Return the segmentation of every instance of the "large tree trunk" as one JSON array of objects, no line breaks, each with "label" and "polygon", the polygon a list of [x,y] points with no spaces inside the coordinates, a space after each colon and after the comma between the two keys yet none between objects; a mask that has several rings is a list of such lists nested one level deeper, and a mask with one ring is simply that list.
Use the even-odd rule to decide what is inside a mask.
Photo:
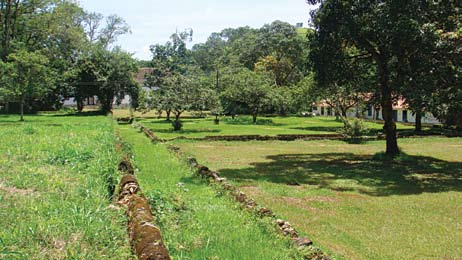
[{"label": "large tree trunk", "polygon": [[253,115],[252,113],[253,123],[254,124],[258,123],[257,122],[257,115],[255,112]]},{"label": "large tree trunk", "polygon": [[423,111],[420,110],[416,111],[415,116],[415,132],[421,132],[422,130],[422,112]]},{"label": "large tree trunk", "polygon": [[389,85],[389,74],[386,62],[382,60],[378,62],[378,69],[379,73],[382,98],[382,115],[384,122],[384,129],[386,136],[386,154],[390,157],[395,157],[400,153],[397,141],[397,136],[396,125],[394,121],[393,114],[392,92]]}]

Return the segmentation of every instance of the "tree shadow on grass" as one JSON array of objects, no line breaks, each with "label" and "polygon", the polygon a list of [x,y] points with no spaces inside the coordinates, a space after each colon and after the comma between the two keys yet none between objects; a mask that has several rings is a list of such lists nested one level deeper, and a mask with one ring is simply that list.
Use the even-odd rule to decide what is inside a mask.
[{"label": "tree shadow on grass", "polygon": [[297,183],[302,184],[307,184],[338,191],[354,191],[373,196],[407,195],[431,192],[462,191],[462,162],[448,162],[430,157],[405,155],[402,160],[392,162],[375,160],[369,155],[358,155],[350,153],[327,153],[323,154],[287,154],[267,156],[270,162],[253,163],[251,168],[239,169],[224,169],[219,171],[222,176],[237,181],[266,181],[283,184]]},{"label": "tree shadow on grass", "polygon": [[279,123],[275,123],[272,119],[268,118],[257,118],[257,119],[256,123],[253,123],[253,121],[251,117],[246,116],[243,116],[239,117],[234,118],[236,119],[229,118],[225,118],[222,120],[225,124],[232,125],[256,125],[275,126],[282,126],[286,124]]},{"label": "tree shadow on grass", "polygon": [[47,116],[56,117],[87,117],[98,116],[107,115],[107,113],[100,111],[86,111],[84,112],[73,112],[58,114],[47,115]]},{"label": "tree shadow on grass", "polygon": [[[170,125],[173,123],[174,119],[173,117],[170,121],[168,121],[164,119],[152,119],[142,118],[138,120],[142,123],[153,124],[166,124]],[[202,121],[209,121],[212,126],[213,122],[212,120],[204,119],[181,119],[179,120],[183,123],[196,123]]]},{"label": "tree shadow on grass", "polygon": [[[305,131],[320,132],[326,132],[337,133],[344,127],[340,126],[328,126],[330,127],[322,126],[311,126],[309,127],[295,127],[290,129],[292,129]],[[397,129],[397,132],[399,136],[407,136],[414,135],[416,134],[414,130],[415,129]],[[379,132],[383,132],[383,129],[379,128],[368,128],[364,134],[366,136],[374,136],[378,135]]]},{"label": "tree shadow on grass", "polygon": [[175,131],[172,129],[149,129],[155,133],[162,133],[179,134],[177,135],[186,134],[205,133],[218,133],[222,131],[219,129],[183,129],[179,131]]},{"label": "tree shadow on grass", "polygon": [[313,126],[309,127],[295,127],[290,129],[306,131],[321,132],[330,132],[337,133],[343,127],[339,126],[332,126],[328,127],[324,126]]}]

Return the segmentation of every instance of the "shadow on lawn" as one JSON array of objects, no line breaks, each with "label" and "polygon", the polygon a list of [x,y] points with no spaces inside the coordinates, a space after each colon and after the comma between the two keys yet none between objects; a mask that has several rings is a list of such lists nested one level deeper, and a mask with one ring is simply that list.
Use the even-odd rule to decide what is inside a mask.
[{"label": "shadow on lawn", "polygon": [[[292,129],[305,131],[324,132],[329,132],[338,133],[342,128],[342,126],[332,126],[328,127],[320,126],[312,126],[310,127],[295,127],[290,129]],[[375,129],[376,128],[368,128],[366,132],[363,134],[366,136],[376,136],[379,132],[383,132],[383,129],[379,128]],[[404,135],[402,136],[410,135],[414,135],[415,133],[413,129],[397,129],[398,136],[399,135]]]},{"label": "shadow on lawn", "polygon": [[340,126],[324,127],[326,126],[313,126],[309,127],[295,127],[290,129],[306,131],[325,132],[333,132],[335,133],[339,131],[342,127]]},{"label": "shadow on lawn", "polygon": [[[174,119],[173,117],[170,121],[168,121],[164,119],[155,119],[141,118],[143,119],[138,118],[138,121],[142,123],[153,124],[166,124],[170,125],[173,123]],[[203,121],[210,121],[210,124],[213,125],[213,121],[208,119],[181,119],[179,120],[183,123],[197,123]]]},{"label": "shadow on lawn", "polygon": [[204,133],[217,133],[222,131],[219,129],[183,129],[179,131],[175,131],[172,129],[149,129],[155,133],[174,133],[179,135],[184,134]]},{"label": "shadow on lawn", "polygon": [[73,112],[57,114],[48,115],[46,116],[59,117],[84,117],[103,116],[108,114],[100,111],[86,111],[84,112]]},{"label": "shadow on lawn", "polygon": [[222,120],[225,124],[232,125],[256,125],[275,126],[282,126],[286,124],[279,123],[275,123],[272,119],[268,118],[260,118],[262,117],[257,118],[257,119],[256,123],[253,123],[253,121],[251,117],[245,116],[240,116],[242,117],[237,117],[233,119],[231,118],[223,118]]},{"label": "shadow on lawn", "polygon": [[404,155],[402,161],[388,162],[375,160],[370,156],[347,153],[327,153],[323,154],[288,154],[268,156],[271,162],[257,163],[252,164],[253,168],[239,169],[229,169],[219,170],[222,176],[237,181],[260,180],[284,184],[294,183],[316,185],[321,188],[325,188],[340,191],[355,191],[365,194],[375,196],[406,195],[428,192],[462,191],[462,162],[449,162],[429,157]]}]

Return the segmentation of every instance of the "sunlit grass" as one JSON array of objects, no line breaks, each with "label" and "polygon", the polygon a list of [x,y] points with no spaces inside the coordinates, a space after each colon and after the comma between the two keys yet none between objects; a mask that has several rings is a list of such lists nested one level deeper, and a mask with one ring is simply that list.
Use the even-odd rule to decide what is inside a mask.
[{"label": "sunlit grass", "polygon": [[[252,123],[251,118],[247,116],[241,116],[234,119],[227,117],[222,118],[219,125],[214,124],[213,118],[191,119],[183,119],[183,129],[180,131],[173,131],[171,123],[161,119],[144,118],[138,119],[142,124],[149,128],[160,138],[172,138],[180,136],[191,137],[199,137],[223,135],[266,135],[273,136],[281,134],[336,134],[343,126],[343,122],[335,120],[335,117],[271,117],[267,118],[263,117],[259,118],[256,125]],[[382,123],[366,122],[365,125],[369,130],[367,134],[372,135],[376,135],[383,127]],[[412,130],[413,126],[398,124],[398,130]]]},{"label": "sunlit grass", "polygon": [[246,211],[239,208],[239,204],[231,200],[229,196],[222,194],[219,190],[209,186],[205,180],[193,175],[191,169],[183,162],[169,153],[164,144],[152,144],[143,134],[128,126],[120,126],[121,137],[131,145],[134,153],[134,160],[138,169],[136,175],[143,191],[150,200],[159,223],[166,243],[173,259],[301,259],[301,257],[288,239],[278,235],[274,225],[269,224],[266,220],[261,219]]},{"label": "sunlit grass", "polygon": [[56,116],[51,114],[44,116],[26,116],[26,123],[19,123],[16,116],[0,116],[0,191],[0,259],[132,259],[128,242],[123,212],[107,208],[111,204],[108,187],[116,182],[115,167],[118,158],[114,148],[114,134],[111,120],[105,117],[88,117]]},{"label": "sunlit grass", "polygon": [[462,138],[419,138],[417,139],[400,139],[399,143],[405,154],[400,156],[394,163],[374,160],[374,154],[384,151],[385,143],[381,141],[368,142],[364,144],[350,144],[339,141],[251,142],[217,142],[177,141],[177,145],[200,162],[216,170],[232,181],[261,204],[273,209],[276,214],[287,219],[299,229],[308,234],[318,244],[347,259],[458,259],[462,254],[462,217]]}]

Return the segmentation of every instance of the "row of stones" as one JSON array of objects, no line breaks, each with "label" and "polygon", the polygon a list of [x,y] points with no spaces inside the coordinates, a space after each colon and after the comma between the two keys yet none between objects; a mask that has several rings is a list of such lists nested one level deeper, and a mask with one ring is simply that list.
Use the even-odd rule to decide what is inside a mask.
[{"label": "row of stones", "polygon": [[[149,138],[157,142],[168,142],[176,140],[185,140],[208,141],[287,141],[304,140],[308,141],[315,140],[350,140],[352,139],[340,134],[291,134],[271,136],[263,135],[227,135],[209,136],[192,138],[190,137],[180,136],[169,139],[162,139],[156,136],[152,131],[137,123],[134,125],[140,127]],[[402,133],[397,135],[398,138],[420,138],[433,136],[438,137],[444,136],[449,137],[462,137],[462,133],[449,133],[445,134],[436,132],[427,132],[423,133]],[[382,133],[380,133],[376,136],[363,136],[358,138],[364,141],[384,140],[387,137]]]},{"label": "row of stones", "polygon": [[[312,241],[306,237],[301,237],[292,225],[287,221],[281,219],[277,219],[275,214],[269,209],[259,205],[225,178],[220,177],[218,173],[211,170],[207,167],[198,163],[196,159],[191,157],[186,158],[188,164],[194,169],[196,174],[209,180],[209,182],[217,183],[232,196],[235,200],[241,204],[242,208],[249,210],[261,217],[268,217],[273,219],[273,221],[281,233],[283,235],[291,238],[299,250],[304,250],[307,248],[312,246]],[[319,250],[315,252],[310,252],[309,259],[326,260],[330,259],[329,257]],[[134,127],[140,127],[147,137],[155,142],[159,140],[151,137],[155,135],[148,129],[141,125],[135,125]],[[173,153],[180,158],[184,158],[185,157],[179,147],[170,145],[168,148]]]},{"label": "row of stones", "polygon": [[149,202],[142,192],[135,176],[133,166],[127,156],[118,164],[118,170],[124,174],[119,184],[119,190],[118,195],[115,200],[116,204],[124,208],[125,208],[128,219],[128,232],[131,245],[139,260],[170,260],[169,252],[163,242],[160,230],[156,225]]}]

